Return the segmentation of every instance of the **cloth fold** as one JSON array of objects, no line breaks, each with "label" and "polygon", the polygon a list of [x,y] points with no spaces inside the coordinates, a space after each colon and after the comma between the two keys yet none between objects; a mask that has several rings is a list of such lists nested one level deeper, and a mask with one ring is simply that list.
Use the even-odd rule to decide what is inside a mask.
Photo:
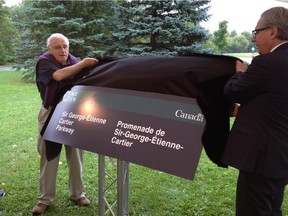
[{"label": "cloth fold", "polygon": [[[232,104],[226,100],[223,95],[223,89],[226,82],[235,72],[235,67],[237,58],[226,56],[198,54],[187,56],[168,57],[158,56],[134,57],[112,57],[100,58],[99,64],[95,67],[91,69],[86,69],[81,72],[82,76],[78,78],[73,85],[83,85],[124,89],[167,94],[195,98],[205,117],[206,123],[202,138],[202,142],[207,155],[212,162],[222,167],[226,167],[221,161],[221,157],[224,150],[229,131],[230,112]],[[56,143],[47,143],[47,159],[51,160],[60,153],[61,149]]]}]

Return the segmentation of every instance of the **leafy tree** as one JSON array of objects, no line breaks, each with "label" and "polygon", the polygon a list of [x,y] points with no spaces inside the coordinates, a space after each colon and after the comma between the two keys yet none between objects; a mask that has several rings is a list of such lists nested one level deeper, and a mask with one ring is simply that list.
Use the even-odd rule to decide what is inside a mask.
[{"label": "leafy tree", "polygon": [[239,52],[237,53],[249,52],[253,52],[253,47],[255,51],[255,46],[253,42],[252,41],[252,33],[245,31],[238,35],[235,29],[229,33],[228,33],[227,29],[228,21],[223,21],[219,23],[219,29],[213,33],[209,40],[205,43],[206,48],[210,48],[215,53],[219,52],[232,53]]},{"label": "leafy tree", "polygon": [[228,33],[227,29],[228,23],[229,22],[225,20],[219,23],[219,29],[216,31],[214,33],[211,40],[216,46],[220,53],[222,54],[223,52],[224,47],[227,46],[228,42],[227,43]]},{"label": "leafy tree", "polygon": [[211,53],[217,53],[218,51],[218,49],[214,43],[212,42],[213,36],[211,33],[209,37],[210,39],[206,41],[205,40],[204,47],[205,49],[210,50]]},{"label": "leafy tree", "polygon": [[248,40],[242,35],[237,35],[233,37],[230,37],[228,40],[228,45],[224,48],[225,52],[232,53],[240,53],[247,52],[247,48],[249,44]]},{"label": "leafy tree", "polygon": [[54,32],[62,33],[68,37],[70,42],[70,52],[80,58],[88,56],[102,56],[109,45],[110,32],[111,26],[112,12],[111,8],[115,1],[63,1],[23,0],[20,10],[15,10],[14,19],[18,27],[21,31],[21,42],[17,57],[19,66],[18,68],[25,68],[24,75],[25,73],[24,79],[33,79],[35,75],[34,68],[36,58],[47,49],[46,44],[46,39]]},{"label": "leafy tree", "polygon": [[237,35],[237,34],[236,30],[232,30],[234,31],[230,32],[230,37],[233,37]]},{"label": "leafy tree", "polygon": [[0,65],[4,65],[7,61],[7,57],[8,53],[5,48],[5,47],[1,41],[0,44]]},{"label": "leafy tree", "polygon": [[5,2],[4,0],[0,0],[0,64],[5,64],[9,62],[13,61],[13,57],[15,52],[15,43],[17,42],[18,34],[17,30],[14,26],[11,20],[11,11],[9,7],[5,6],[4,7]]},{"label": "leafy tree", "polygon": [[115,25],[117,28],[113,33],[114,44],[109,51],[117,55],[139,55],[143,56],[148,55],[180,55],[198,52],[204,52],[203,43],[208,37],[207,30],[204,29],[198,24],[202,21],[206,21],[210,18],[206,11],[210,8],[204,6],[210,2],[210,0],[203,0],[199,1],[191,0],[165,0],[161,1],[155,0],[141,0],[137,1],[119,1],[115,8],[117,24]]},{"label": "leafy tree", "polygon": [[255,50],[255,45],[252,41],[252,33],[247,31],[245,31],[240,34],[243,35],[247,40],[249,44],[247,47],[246,53],[247,52],[252,52],[253,47]]}]

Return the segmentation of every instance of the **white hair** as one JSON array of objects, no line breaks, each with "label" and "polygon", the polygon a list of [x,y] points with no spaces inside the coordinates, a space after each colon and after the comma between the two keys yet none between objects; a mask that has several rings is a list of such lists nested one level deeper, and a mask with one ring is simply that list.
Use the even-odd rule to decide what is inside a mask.
[{"label": "white hair", "polygon": [[47,40],[47,47],[49,47],[51,43],[51,41],[55,38],[57,38],[65,40],[67,43],[67,45],[69,45],[69,41],[68,38],[63,35],[64,34],[59,33],[55,33],[51,35]]}]

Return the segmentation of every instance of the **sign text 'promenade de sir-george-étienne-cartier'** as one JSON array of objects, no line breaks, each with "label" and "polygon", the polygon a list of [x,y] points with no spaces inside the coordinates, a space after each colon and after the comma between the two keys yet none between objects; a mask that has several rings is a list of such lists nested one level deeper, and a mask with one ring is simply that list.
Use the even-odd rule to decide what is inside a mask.
[{"label": "sign text 'promenade de sir-george-\u00e9tienne-cartier'", "polygon": [[62,100],[57,106],[51,118],[44,134],[44,139],[82,149],[134,163],[192,180],[194,177],[201,153],[202,149],[201,139],[205,123],[204,117],[195,99],[177,96],[156,93],[99,87],[85,86],[75,86],[65,94]]}]

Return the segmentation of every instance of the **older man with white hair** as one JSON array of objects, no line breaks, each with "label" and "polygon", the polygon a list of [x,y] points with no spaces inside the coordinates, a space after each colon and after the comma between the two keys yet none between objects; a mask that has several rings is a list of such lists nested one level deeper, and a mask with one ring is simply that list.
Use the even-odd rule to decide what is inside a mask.
[{"label": "older man with white hair", "polygon": [[[46,52],[38,58],[36,66],[36,77],[37,85],[42,101],[41,108],[38,117],[38,129],[39,133],[38,138],[38,151],[40,155],[40,191],[41,195],[38,199],[37,205],[33,208],[32,213],[38,215],[46,211],[48,206],[55,200],[56,188],[56,179],[60,155],[52,160],[48,161],[46,157],[46,144],[40,133],[50,112],[56,105],[59,99],[71,84],[73,80],[73,76],[77,74],[85,68],[95,66],[98,62],[98,60],[94,58],[86,58],[80,61],[69,52],[69,40],[63,35],[59,33],[54,33],[47,40],[47,45],[48,51]],[[65,145],[66,156],[69,172],[69,179],[68,188],[69,186],[70,199],[80,206],[85,206],[90,204],[90,201],[84,196],[86,194],[82,179],[82,170],[83,154],[82,150],[66,146]]]}]

